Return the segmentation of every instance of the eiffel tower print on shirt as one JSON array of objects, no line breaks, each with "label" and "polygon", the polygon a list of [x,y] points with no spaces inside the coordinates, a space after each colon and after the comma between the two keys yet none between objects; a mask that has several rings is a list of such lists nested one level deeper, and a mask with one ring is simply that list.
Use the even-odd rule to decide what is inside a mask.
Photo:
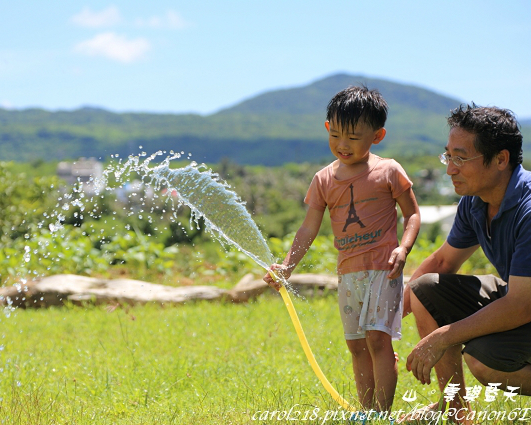
[{"label": "eiffel tower print on shirt", "polygon": [[350,224],[357,223],[359,224],[361,228],[367,227],[361,222],[361,221],[359,217],[358,217],[354,206],[353,191],[353,186],[354,185],[350,184],[350,192],[351,198],[349,210],[347,219],[346,220],[344,227],[342,231],[345,232],[347,228]]}]

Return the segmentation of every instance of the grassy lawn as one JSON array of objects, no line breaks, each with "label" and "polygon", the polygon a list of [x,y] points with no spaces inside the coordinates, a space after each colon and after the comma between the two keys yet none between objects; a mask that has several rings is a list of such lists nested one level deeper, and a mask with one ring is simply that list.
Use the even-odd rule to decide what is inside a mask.
[{"label": "grassy lawn", "polygon": [[[0,319],[0,424],[185,424],[346,423],[339,415],[340,410],[314,375],[303,353],[286,310],[279,296],[265,295],[256,302],[241,305],[195,302],[183,306],[91,307],[70,307],[41,310],[18,310]],[[294,301],[311,346],[324,373],[342,396],[355,405],[356,400],[350,360],[344,341],[334,294],[316,299]],[[411,317],[403,322],[404,339],[394,344],[400,356],[398,386],[393,410],[409,410],[413,404],[438,400],[436,385],[420,386],[405,369],[405,359],[418,338]],[[486,403],[483,391],[474,408],[479,411],[531,407],[531,403],[524,396],[505,402],[500,392],[496,402]],[[266,412],[291,410],[300,412],[296,420],[282,419],[282,414],[265,418]],[[401,397],[412,390],[416,391],[418,398],[415,403],[408,403]],[[508,420],[498,421],[490,419],[480,423],[513,423]],[[471,377],[467,377],[467,385],[478,385]],[[324,417],[338,411],[336,420]]]}]

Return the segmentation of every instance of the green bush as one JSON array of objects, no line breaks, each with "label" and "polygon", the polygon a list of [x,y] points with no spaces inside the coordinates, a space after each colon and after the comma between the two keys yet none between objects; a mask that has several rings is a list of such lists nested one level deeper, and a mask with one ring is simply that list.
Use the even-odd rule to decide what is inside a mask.
[{"label": "green bush", "polygon": [[[405,274],[411,275],[420,264],[431,254],[443,244],[444,238],[440,235],[437,236],[434,241],[430,239],[430,234],[421,234],[417,240],[413,248],[408,257],[405,270]],[[478,249],[462,266],[459,272],[465,274],[497,274],[495,269],[485,256],[482,250]]]}]

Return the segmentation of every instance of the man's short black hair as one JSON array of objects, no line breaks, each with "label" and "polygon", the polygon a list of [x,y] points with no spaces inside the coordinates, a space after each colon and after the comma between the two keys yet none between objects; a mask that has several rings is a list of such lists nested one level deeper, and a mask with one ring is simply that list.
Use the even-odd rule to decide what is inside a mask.
[{"label": "man's short black hair", "polygon": [[374,131],[384,127],[387,117],[388,107],[387,103],[379,92],[376,89],[370,90],[365,86],[345,88],[335,95],[330,101],[327,107],[327,112],[326,119],[331,122],[334,121],[344,129],[350,128],[354,129],[360,120],[371,127]]},{"label": "man's short black hair", "polygon": [[520,131],[520,127],[512,111],[496,107],[480,107],[473,103],[469,106],[464,104],[452,111],[447,121],[451,128],[457,127],[476,135],[474,145],[477,151],[483,155],[483,161],[485,165],[490,164],[492,160],[497,154],[503,150],[508,150],[510,154],[510,164],[513,170],[519,164],[521,164],[523,159],[522,146],[522,136]]}]

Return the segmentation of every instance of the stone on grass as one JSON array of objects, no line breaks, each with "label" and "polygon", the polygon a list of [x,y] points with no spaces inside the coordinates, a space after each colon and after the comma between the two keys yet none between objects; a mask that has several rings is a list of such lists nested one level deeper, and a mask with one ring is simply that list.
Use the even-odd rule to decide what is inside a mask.
[{"label": "stone on grass", "polygon": [[211,286],[190,286],[174,287],[129,279],[103,279],[66,274],[46,277],[41,280],[22,285],[20,293],[16,287],[0,288],[0,296],[4,296],[1,302],[5,305],[9,304],[8,298],[14,307],[45,307],[64,304],[70,302],[74,304],[93,303],[98,304],[114,302],[120,302],[130,304],[144,304],[150,302],[165,304],[179,304],[194,300],[218,300],[225,296],[226,290]]},{"label": "stone on grass", "polygon": [[[230,291],[212,286],[197,286],[191,285],[175,287],[129,279],[105,279],[67,274],[51,276],[21,284],[0,288],[0,305],[23,308],[56,306],[70,303],[81,305],[85,303],[98,304],[109,304],[113,303],[134,304],[156,303],[161,304],[181,304],[194,300],[204,300],[217,301],[226,300],[236,303],[248,302],[267,292],[274,295],[278,293],[263,281],[262,276],[258,278],[251,274],[245,275]],[[296,293],[306,296],[321,295],[327,291],[337,290],[337,276],[309,274],[293,274],[289,280],[290,285]]]}]

